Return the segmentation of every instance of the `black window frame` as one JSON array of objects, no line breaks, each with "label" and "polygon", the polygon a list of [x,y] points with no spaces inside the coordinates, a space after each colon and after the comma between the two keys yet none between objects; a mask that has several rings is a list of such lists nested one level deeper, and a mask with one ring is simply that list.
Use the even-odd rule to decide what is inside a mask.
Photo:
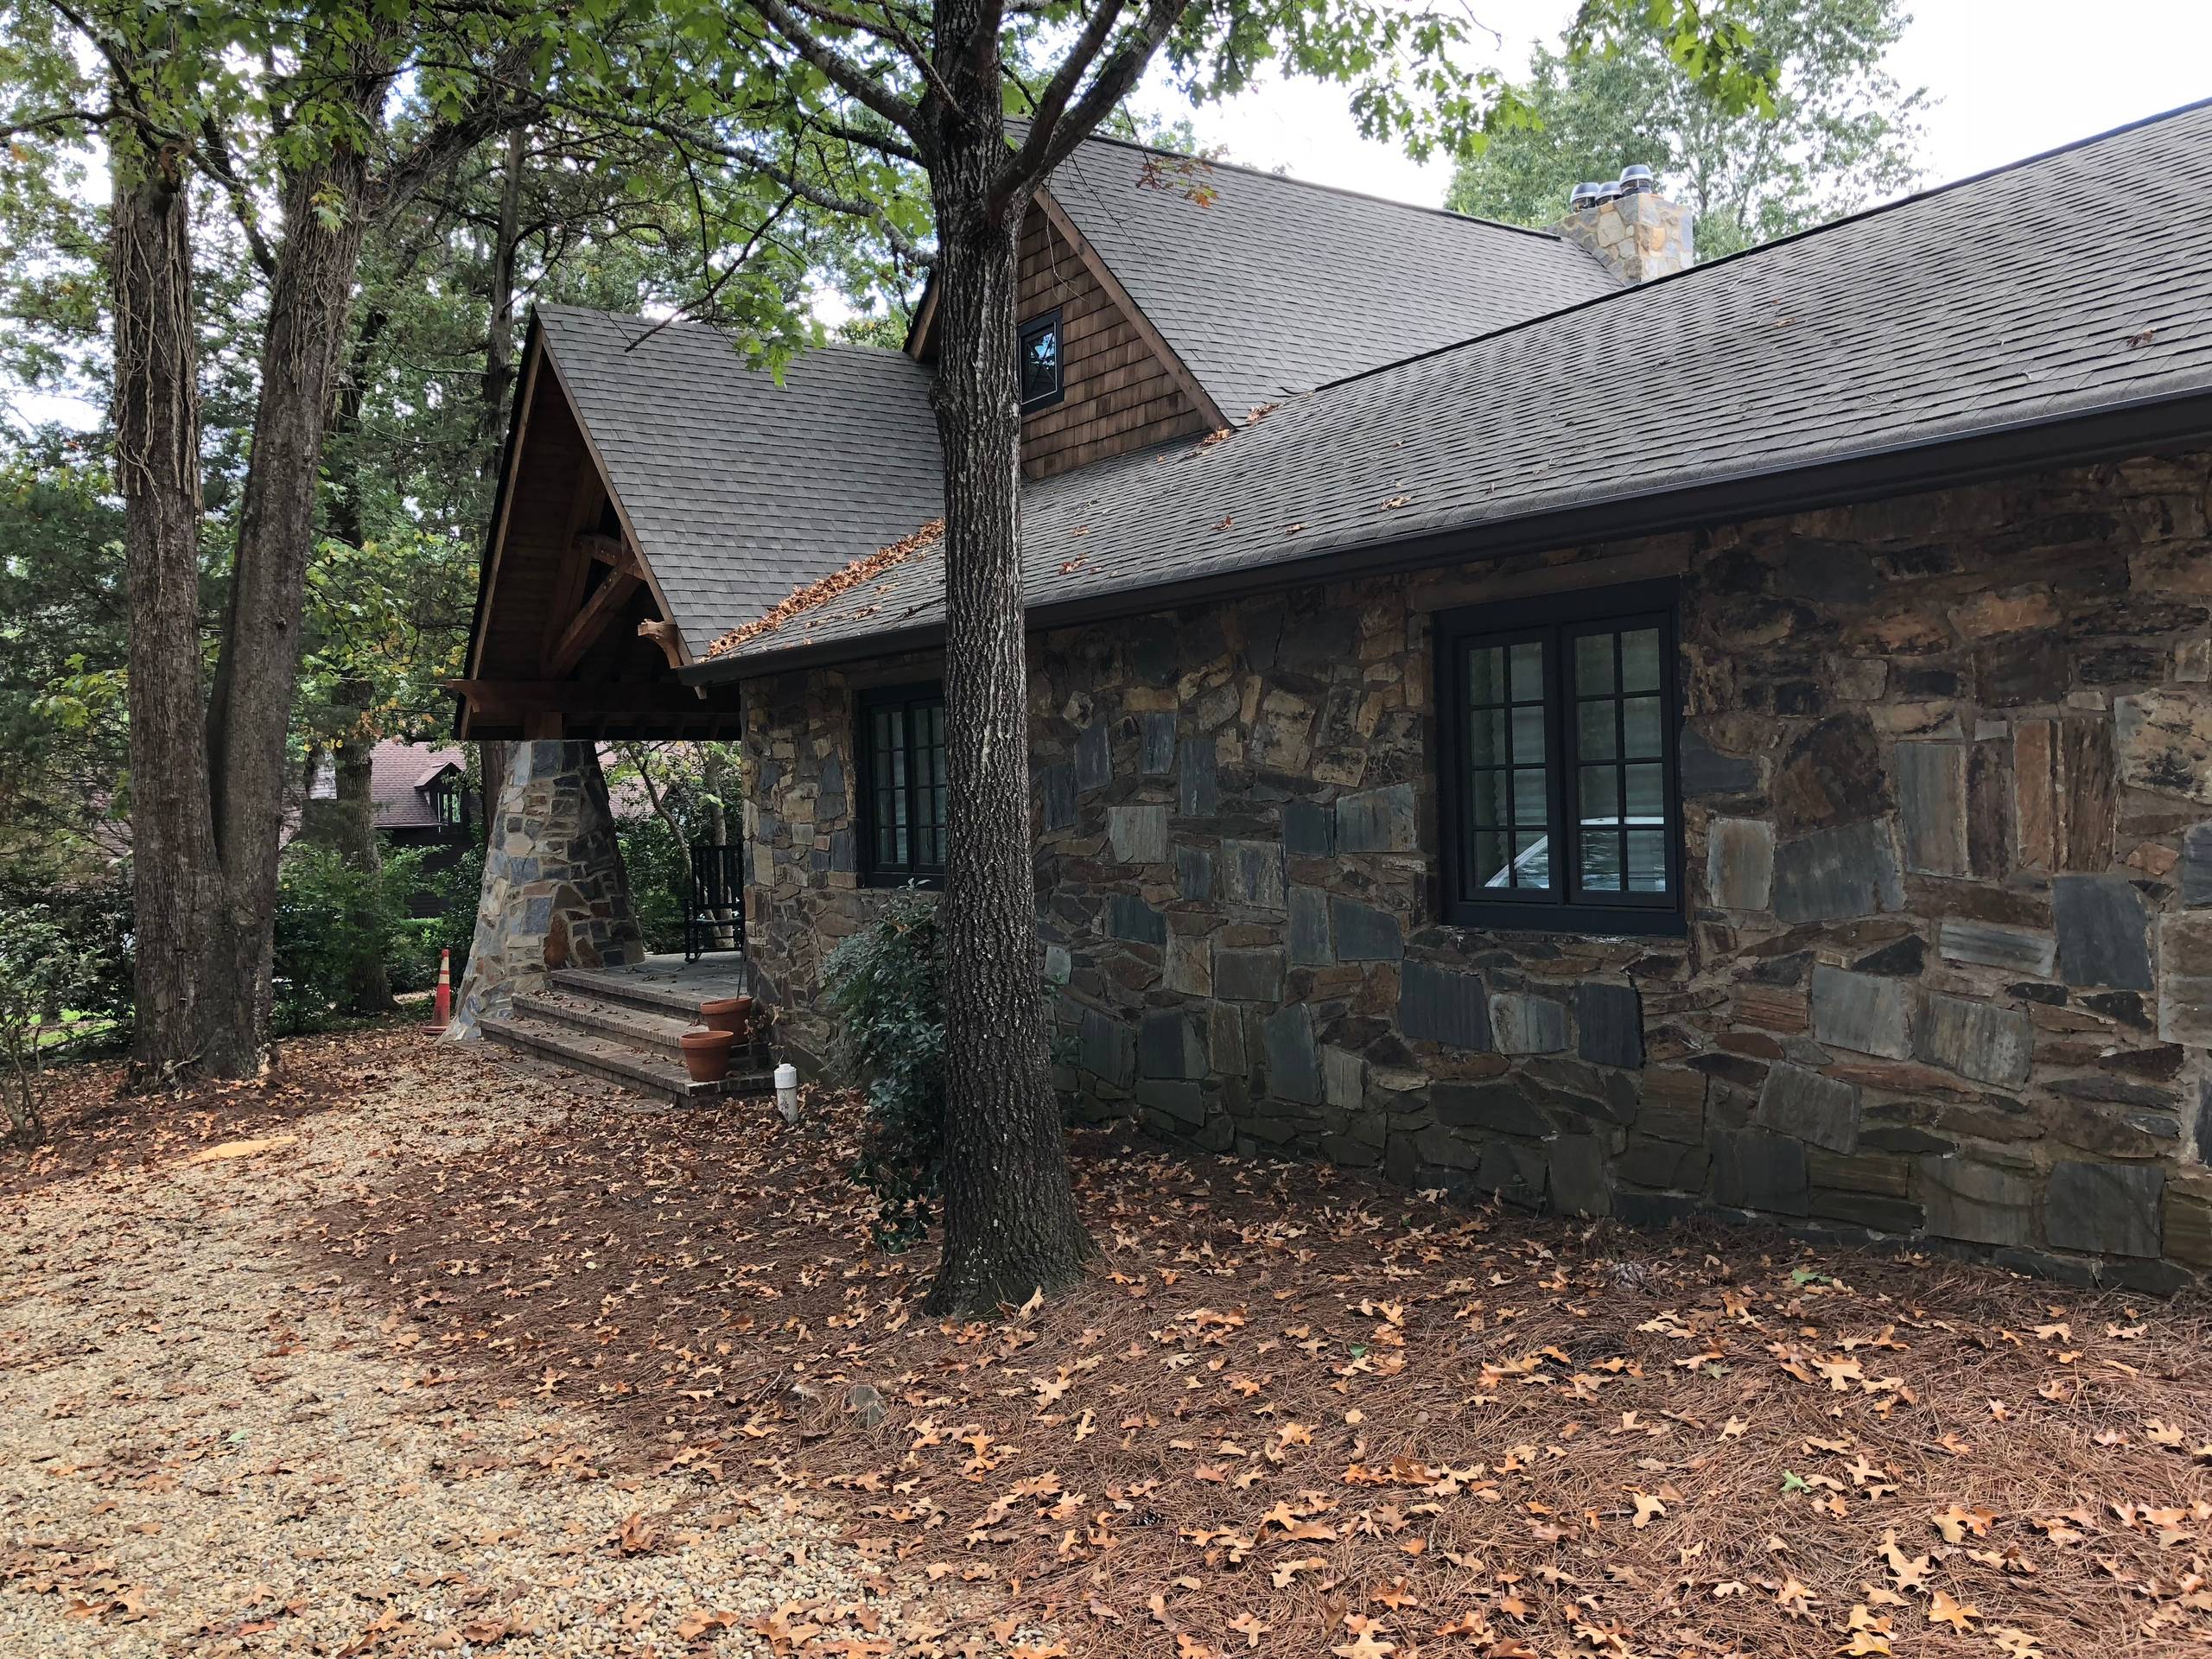
[{"label": "black window frame", "polygon": [[[1444,920],[1450,925],[1492,930],[1630,935],[1679,935],[1687,931],[1679,747],[1682,707],[1676,583],[1662,580],[1443,612],[1435,618],[1434,658],[1439,715],[1439,838]],[[1625,632],[1655,625],[1660,632],[1661,760],[1664,793],[1664,893],[1593,893],[1580,888],[1579,702],[1572,677],[1573,639],[1589,634]],[[1471,786],[1468,659],[1471,648],[1543,641],[1548,855],[1557,879],[1546,889],[1499,889],[1479,885],[1471,869],[1472,839],[1465,809]]]},{"label": "black window frame", "polygon": [[[857,812],[855,823],[858,873],[864,886],[883,887],[918,885],[928,888],[942,887],[944,872],[942,861],[930,865],[912,857],[918,848],[916,828],[920,823],[919,797],[923,785],[918,764],[912,712],[934,706],[938,711],[941,734],[944,696],[942,681],[931,680],[866,689],[856,695],[853,721]],[[906,762],[906,799],[909,859],[904,863],[887,862],[878,857],[878,791],[876,783],[875,715],[893,707],[906,712],[902,740]],[[945,825],[938,824],[940,849],[944,844]]]},{"label": "black window frame", "polygon": [[[1054,406],[1065,400],[1066,370],[1064,338],[1061,334],[1061,309],[1057,307],[1019,325],[1015,372],[1020,412],[1025,415]],[[1054,336],[1056,380],[1052,392],[1033,398],[1020,397],[1030,342],[1037,336],[1048,333]]]}]

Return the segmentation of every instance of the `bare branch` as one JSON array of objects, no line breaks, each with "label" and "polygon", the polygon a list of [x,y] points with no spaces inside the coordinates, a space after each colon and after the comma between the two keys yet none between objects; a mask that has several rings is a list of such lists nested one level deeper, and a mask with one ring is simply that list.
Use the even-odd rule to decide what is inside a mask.
[{"label": "bare branch", "polygon": [[1139,23],[1127,32],[1087,87],[1049,133],[1033,130],[1002,182],[1001,191],[1007,194],[1033,186],[1051,173],[1134,88],[1183,10],[1182,0],[1149,0]]},{"label": "bare branch", "polygon": [[1016,179],[1041,178],[1046,170],[1038,164],[1049,145],[1068,102],[1104,48],[1125,10],[1125,0],[1099,0],[1089,21],[1032,105],[1030,130],[1011,167]]},{"label": "bare branch", "polygon": [[254,263],[264,276],[273,277],[275,270],[274,253],[257,225],[253,204],[244,178],[238,171],[225,134],[212,115],[203,118],[201,157],[207,171],[226,189]]}]

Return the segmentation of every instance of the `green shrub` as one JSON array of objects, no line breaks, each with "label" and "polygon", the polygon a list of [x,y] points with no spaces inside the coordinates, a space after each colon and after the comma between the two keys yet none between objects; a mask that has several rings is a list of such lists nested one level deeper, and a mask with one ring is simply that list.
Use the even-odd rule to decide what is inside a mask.
[{"label": "green shrub", "polygon": [[42,906],[0,906],[0,1123],[5,1127],[0,1137],[19,1146],[35,1145],[45,1136],[41,1105],[42,1077],[48,1062],[70,1042],[73,1031],[106,1023],[84,1012],[84,1005],[98,997],[105,966],[99,946],[74,936],[65,914]]},{"label": "green shrub", "polygon": [[0,914],[29,910],[52,922],[89,959],[85,975],[73,994],[71,1010],[86,1015],[87,1028],[118,1025],[127,1031],[134,1008],[135,895],[128,872],[96,880],[54,880],[50,874],[26,868],[0,872]]},{"label": "green shrub", "polygon": [[388,851],[374,873],[357,868],[333,848],[296,842],[283,854],[275,925],[274,984],[276,1023],[282,1031],[296,1032],[321,1026],[351,991],[353,965],[372,951],[389,966],[418,960],[422,925],[409,917],[409,898],[423,883],[418,855],[411,850]]},{"label": "green shrub", "polygon": [[936,904],[927,896],[912,889],[897,895],[877,922],[841,942],[824,963],[824,1001],[835,1024],[833,1061],[843,1079],[865,1093],[868,1123],[854,1177],[879,1200],[875,1238],[886,1249],[900,1250],[922,1237],[936,1217],[940,1194],[943,1152],[944,1035]]},{"label": "green shrub", "polygon": [[658,817],[617,819],[617,835],[633,908],[648,950],[654,952],[681,951],[684,947],[683,925],[689,874],[689,854]]},{"label": "green shrub", "polygon": [[435,913],[413,922],[407,963],[391,966],[395,990],[429,989],[435,988],[440,949],[450,950],[453,982],[457,995],[472,945],[480,897],[485,855],[483,847],[471,842],[448,866],[421,871],[416,891],[435,895]]}]

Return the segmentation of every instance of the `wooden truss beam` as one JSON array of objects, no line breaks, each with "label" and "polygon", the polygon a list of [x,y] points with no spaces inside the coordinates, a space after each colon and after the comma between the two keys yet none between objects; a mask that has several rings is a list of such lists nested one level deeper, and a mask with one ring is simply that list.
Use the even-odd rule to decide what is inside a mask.
[{"label": "wooden truss beam", "polygon": [[467,700],[472,718],[505,724],[536,714],[619,718],[633,715],[702,714],[708,690],[672,683],[587,683],[543,680],[533,681],[451,680],[444,688]]},{"label": "wooden truss beam", "polygon": [[558,679],[571,672],[642,584],[639,575],[613,568],[569,620],[544,663],[547,677]]}]

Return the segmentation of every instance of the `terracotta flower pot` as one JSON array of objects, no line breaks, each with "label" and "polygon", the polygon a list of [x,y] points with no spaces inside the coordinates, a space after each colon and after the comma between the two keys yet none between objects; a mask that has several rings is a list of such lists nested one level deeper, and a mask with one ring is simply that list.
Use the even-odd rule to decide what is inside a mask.
[{"label": "terracotta flower pot", "polygon": [[679,1039],[683,1063],[691,1082],[709,1083],[723,1079],[728,1070],[734,1035],[728,1031],[701,1027],[685,1031]]},{"label": "terracotta flower pot", "polygon": [[754,1001],[749,995],[711,1000],[701,1002],[700,1020],[708,1028],[732,1033],[740,1043],[747,1039]]}]

